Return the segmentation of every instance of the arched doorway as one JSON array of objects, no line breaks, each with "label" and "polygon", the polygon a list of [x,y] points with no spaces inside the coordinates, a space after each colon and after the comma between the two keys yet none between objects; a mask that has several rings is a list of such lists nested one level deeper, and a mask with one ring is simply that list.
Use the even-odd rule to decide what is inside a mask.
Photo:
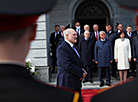
[{"label": "arched doorway", "polygon": [[90,25],[91,29],[92,32],[92,28],[93,24],[98,24],[99,26],[99,30],[105,30],[105,25],[112,22],[110,20],[110,15],[109,11],[107,7],[102,1],[98,0],[86,0],[84,1],[81,3],[80,3],[75,12],[75,17],[74,24],[77,20],[78,21],[80,22],[82,27],[86,24]]}]

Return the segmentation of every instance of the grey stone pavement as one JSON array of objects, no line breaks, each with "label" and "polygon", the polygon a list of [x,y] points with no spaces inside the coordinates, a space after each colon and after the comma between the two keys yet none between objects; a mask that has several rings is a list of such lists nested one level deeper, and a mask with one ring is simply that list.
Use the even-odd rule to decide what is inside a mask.
[{"label": "grey stone pavement", "polygon": [[[93,83],[88,82],[82,83],[82,89],[96,89],[107,88],[109,86],[104,85],[106,86],[100,87],[99,88],[99,84],[100,84],[98,80],[98,77],[94,77],[96,78],[93,78]],[[117,78],[111,78],[111,84],[114,84],[119,83],[120,79],[119,81],[119,77]],[[56,79],[54,78],[55,79],[51,79],[49,84],[54,85],[56,85]],[[104,81],[106,82],[105,79]]]}]

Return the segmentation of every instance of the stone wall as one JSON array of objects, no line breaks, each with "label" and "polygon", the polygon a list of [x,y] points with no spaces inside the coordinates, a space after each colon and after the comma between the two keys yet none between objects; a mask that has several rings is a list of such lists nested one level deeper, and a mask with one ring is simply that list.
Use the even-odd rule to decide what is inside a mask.
[{"label": "stone wall", "polygon": [[[76,9],[81,2],[86,1],[84,0],[58,0],[58,2],[56,6],[53,10],[53,11],[49,13],[49,25],[50,31],[51,33],[54,29],[54,25],[57,24],[62,25],[66,25],[71,24],[71,27],[74,20],[74,14]],[[109,8],[111,21],[114,28],[115,28],[116,22],[119,22],[123,24],[124,26],[124,28],[127,24],[131,24],[135,29],[134,24],[134,18],[133,20],[135,13],[136,12],[126,10],[126,9],[121,8],[113,1],[115,0],[98,0],[101,1]],[[50,34],[50,32],[48,36],[49,38]]]},{"label": "stone wall", "polygon": [[36,39],[32,42],[29,53],[27,57],[31,59],[33,64],[35,65],[36,70],[38,73],[38,74],[37,78],[45,82],[49,82],[49,74],[48,59],[48,55],[47,50],[48,52],[47,45],[48,47],[47,38],[47,30],[48,32],[46,17],[47,19],[47,15],[43,15],[41,16],[40,16],[37,22],[38,26],[37,29]]}]

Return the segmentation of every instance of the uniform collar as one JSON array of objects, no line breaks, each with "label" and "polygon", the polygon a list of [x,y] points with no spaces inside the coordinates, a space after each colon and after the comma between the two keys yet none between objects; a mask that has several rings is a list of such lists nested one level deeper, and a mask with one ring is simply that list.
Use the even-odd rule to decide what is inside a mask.
[{"label": "uniform collar", "polygon": [[0,61],[0,64],[7,64],[16,65],[20,66],[25,67],[25,64],[18,61],[5,60],[4,61]]},{"label": "uniform collar", "polygon": [[15,78],[23,77],[22,78],[24,77],[25,79],[30,78],[32,78],[30,74],[30,72],[31,71],[27,70],[27,68],[20,65],[7,63],[3,63],[3,65],[1,62],[0,67],[0,71],[1,69],[0,73],[0,77],[1,77],[13,76],[11,77],[15,76]]}]

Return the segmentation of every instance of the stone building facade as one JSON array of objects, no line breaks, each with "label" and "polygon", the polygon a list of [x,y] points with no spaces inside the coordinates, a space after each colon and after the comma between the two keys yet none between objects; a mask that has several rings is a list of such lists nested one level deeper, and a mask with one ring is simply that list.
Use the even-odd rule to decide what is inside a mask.
[{"label": "stone building facade", "polygon": [[49,31],[48,29],[49,29],[47,25],[48,21],[47,20],[47,15],[43,14],[45,15],[40,16],[37,22],[38,28],[37,26],[37,30],[36,39],[32,42],[29,53],[27,57],[27,58],[31,59],[32,64],[34,64],[35,68],[38,73],[37,78],[41,79],[42,81],[47,82],[49,81],[49,74],[48,59],[48,44],[47,40],[48,42],[47,37],[48,39],[47,35]]},{"label": "stone building facade", "polygon": [[93,24],[98,24],[100,29],[100,30],[104,30],[107,23],[109,23],[113,25],[113,29],[115,29],[116,23],[121,23],[124,25],[124,29],[127,24],[131,24],[133,27],[133,31],[135,28],[134,16],[137,14],[133,11],[130,11],[119,7],[115,2],[114,0],[58,0],[56,7],[49,13],[46,15],[41,16],[39,20],[38,21],[38,28],[36,40],[33,42],[30,51],[29,56],[31,56],[35,59],[35,63],[36,67],[40,73],[41,73],[40,78],[48,82],[49,80],[49,67],[50,63],[49,52],[50,46],[49,48],[49,43],[50,33],[54,31],[54,25],[58,24],[59,25],[63,25],[67,26],[69,23],[71,28],[72,27],[73,27],[75,22],[78,21],[81,23],[81,27],[82,26],[86,24],[90,24],[91,29]]},{"label": "stone building facade", "polygon": [[129,11],[125,9],[121,8],[116,4],[115,0],[58,0],[57,6],[53,9],[53,11],[49,13],[49,20],[50,32],[52,32],[55,24],[64,25],[68,25],[69,23],[71,27],[74,26],[75,21],[80,21],[83,27],[84,24],[89,24],[90,26],[95,23],[97,23],[101,28],[101,30],[104,29],[103,26],[108,23],[111,23],[115,29],[116,22],[122,23],[124,25],[131,24],[134,28],[134,16],[136,13],[132,11]]}]

